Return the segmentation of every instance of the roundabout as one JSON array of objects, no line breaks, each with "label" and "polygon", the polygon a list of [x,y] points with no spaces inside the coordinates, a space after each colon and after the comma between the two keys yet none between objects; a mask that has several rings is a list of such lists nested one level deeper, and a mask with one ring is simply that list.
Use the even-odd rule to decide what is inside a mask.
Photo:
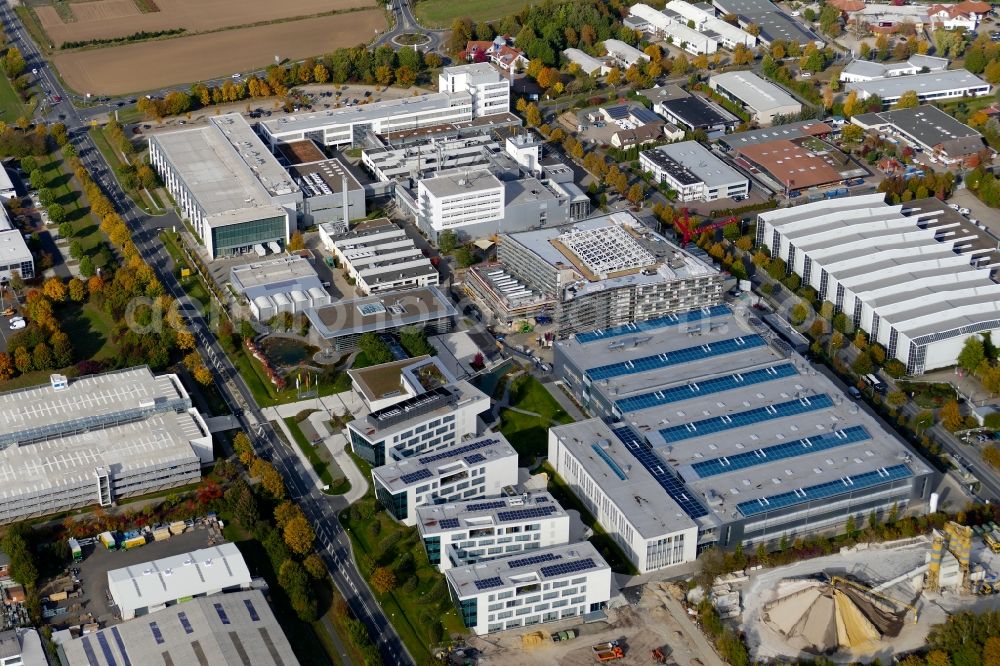
[{"label": "roundabout", "polygon": [[391,40],[393,44],[403,47],[409,47],[422,46],[428,44],[432,41],[430,36],[426,34],[416,33],[404,33],[394,36]]}]

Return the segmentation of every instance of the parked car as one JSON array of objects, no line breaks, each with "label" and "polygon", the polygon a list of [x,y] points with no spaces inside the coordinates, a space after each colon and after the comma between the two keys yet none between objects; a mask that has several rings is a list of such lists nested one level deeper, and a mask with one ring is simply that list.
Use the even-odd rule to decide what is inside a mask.
[{"label": "parked car", "polygon": [[9,326],[10,330],[17,330],[22,329],[26,327],[26,321],[22,319],[17,320],[12,320]]}]

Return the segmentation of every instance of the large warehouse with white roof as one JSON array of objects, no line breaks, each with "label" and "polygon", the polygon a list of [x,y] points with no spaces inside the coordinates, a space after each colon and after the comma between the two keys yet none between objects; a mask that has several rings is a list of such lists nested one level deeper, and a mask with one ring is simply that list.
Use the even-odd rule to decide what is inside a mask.
[{"label": "large warehouse with white roof", "polygon": [[992,275],[1000,264],[995,241],[936,199],[925,199],[892,206],[886,203],[883,194],[871,194],[815,203],[759,214],[756,241],[787,262],[790,271],[800,274],[803,284],[815,287],[821,299],[829,301],[888,351],[888,356],[904,362],[908,374],[918,375],[930,370],[954,365],[967,337],[983,333],[1000,334],[1000,286]]}]

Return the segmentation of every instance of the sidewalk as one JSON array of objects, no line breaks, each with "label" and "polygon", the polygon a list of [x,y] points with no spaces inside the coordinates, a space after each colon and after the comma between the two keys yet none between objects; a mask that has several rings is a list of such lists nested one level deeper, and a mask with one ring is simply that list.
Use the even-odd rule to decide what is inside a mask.
[{"label": "sidewalk", "polygon": [[368,489],[368,481],[348,454],[346,449],[348,442],[347,437],[342,433],[330,433],[326,423],[327,415],[323,412],[315,412],[307,418],[322,438],[323,445],[327,447],[334,460],[349,482],[351,487],[349,491],[343,496],[349,505],[364,497]]}]

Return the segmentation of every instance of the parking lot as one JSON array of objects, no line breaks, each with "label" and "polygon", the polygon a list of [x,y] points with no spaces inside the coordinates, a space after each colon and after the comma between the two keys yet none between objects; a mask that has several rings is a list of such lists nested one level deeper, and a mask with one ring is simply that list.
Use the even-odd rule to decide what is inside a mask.
[{"label": "parking lot", "polygon": [[117,622],[116,610],[108,598],[107,572],[113,570],[200,549],[209,545],[214,533],[203,524],[198,524],[184,533],[159,542],[151,541],[144,546],[126,551],[109,551],[99,543],[83,547],[84,561],[70,566],[80,572],[73,578],[72,569],[64,576],[46,582],[39,591],[43,598],[74,585],[80,590],[80,596],[45,605],[67,610],[49,620],[54,628],[63,628],[74,625],[96,622],[103,626]]}]

